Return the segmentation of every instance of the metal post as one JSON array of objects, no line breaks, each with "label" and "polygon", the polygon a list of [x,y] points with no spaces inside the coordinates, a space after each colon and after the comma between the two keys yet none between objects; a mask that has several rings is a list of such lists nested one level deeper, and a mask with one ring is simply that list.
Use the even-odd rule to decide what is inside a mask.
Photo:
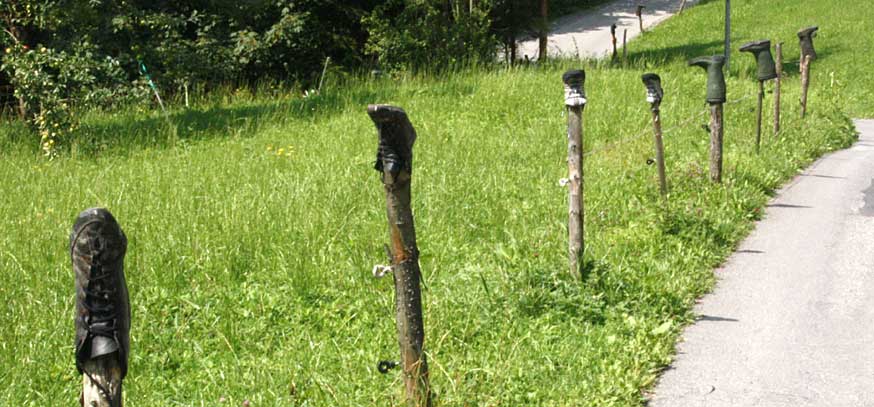
[{"label": "metal post", "polygon": [[569,271],[573,275],[582,279],[583,267],[584,239],[583,164],[583,153],[582,112],[587,102],[584,89],[585,75],[584,70],[568,70],[563,76],[565,99],[568,115],[567,128],[568,148],[569,219],[568,223],[569,243]]},{"label": "metal post", "polygon": [[376,164],[376,169],[381,172],[386,196],[386,204],[391,243],[392,270],[395,284],[396,306],[396,322],[407,405],[414,407],[431,407],[431,396],[428,367],[424,348],[424,329],[420,287],[421,273],[418,260],[419,255],[412,212],[410,207],[411,197],[412,148],[416,137],[416,132],[402,108],[385,105],[368,105],[368,113],[377,128],[379,140]]},{"label": "metal post", "polygon": [[776,137],[780,130],[780,118],[781,112],[780,110],[781,86],[783,71],[782,48],[782,43],[778,42],[775,47],[777,77],[775,78],[774,101],[774,135]]},{"label": "metal post", "polygon": [[762,118],[764,91],[764,81],[758,81],[759,85],[758,102],[757,116],[756,139],[756,153],[758,153],[760,149],[761,140],[762,124]]},{"label": "metal post", "polygon": [[725,69],[727,73],[730,69],[730,50],[731,42],[730,38],[731,28],[731,9],[730,0],[725,0],[725,24],[724,45]]}]

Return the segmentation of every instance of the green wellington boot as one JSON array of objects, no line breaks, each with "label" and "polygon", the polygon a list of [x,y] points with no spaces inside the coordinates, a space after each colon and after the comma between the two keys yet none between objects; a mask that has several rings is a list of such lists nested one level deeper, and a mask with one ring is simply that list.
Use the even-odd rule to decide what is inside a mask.
[{"label": "green wellington boot", "polygon": [[798,31],[797,35],[799,39],[802,57],[810,56],[811,61],[817,58],[813,43],[813,38],[818,30],[818,26],[811,26]]},{"label": "green wellington boot", "polygon": [[568,106],[584,106],[587,102],[584,86],[585,82],[585,72],[582,70],[568,70],[561,76],[564,83],[565,103]]},{"label": "green wellington boot", "polygon": [[651,73],[646,73],[642,75],[642,81],[645,86],[647,91],[647,95],[646,100],[650,103],[660,103],[663,97],[663,90],[660,82],[660,78],[657,74]]},{"label": "green wellington boot", "polygon": [[698,66],[703,68],[707,73],[707,84],[706,101],[709,103],[724,103],[726,100],[726,86],[723,72],[723,68],[726,58],[722,55],[713,55],[715,56],[698,57],[688,61],[688,66]]},{"label": "green wellington boot", "polygon": [[[75,275],[75,340],[75,353],[76,365],[79,372],[90,376],[91,372],[83,371],[83,364],[88,360],[108,355],[117,354],[122,379],[126,375],[129,355],[130,307],[123,265],[128,240],[110,212],[102,208],[90,208],[79,214],[74,224],[70,239],[70,252],[73,270]],[[107,394],[111,405],[117,405],[113,400],[116,395]]]},{"label": "green wellington boot", "polygon": [[749,52],[753,54],[757,62],[757,77],[759,81],[764,81],[776,78],[777,77],[776,66],[770,50],[771,46],[771,42],[768,39],[746,43],[738,49],[742,52]]}]

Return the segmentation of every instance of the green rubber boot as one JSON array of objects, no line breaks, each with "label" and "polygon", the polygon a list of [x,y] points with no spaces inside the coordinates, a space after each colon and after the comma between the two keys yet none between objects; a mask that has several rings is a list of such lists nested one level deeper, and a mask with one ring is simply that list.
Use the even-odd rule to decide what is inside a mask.
[{"label": "green rubber boot", "polygon": [[738,49],[742,52],[749,52],[753,54],[756,59],[757,65],[757,77],[759,81],[764,81],[776,78],[777,77],[776,66],[770,50],[771,46],[771,42],[768,39],[746,43]]},{"label": "green rubber boot", "polygon": [[726,86],[723,72],[723,68],[726,58],[722,55],[713,55],[715,56],[698,57],[688,61],[688,66],[698,66],[703,68],[707,73],[707,84],[706,101],[709,103],[724,103],[726,100]]}]

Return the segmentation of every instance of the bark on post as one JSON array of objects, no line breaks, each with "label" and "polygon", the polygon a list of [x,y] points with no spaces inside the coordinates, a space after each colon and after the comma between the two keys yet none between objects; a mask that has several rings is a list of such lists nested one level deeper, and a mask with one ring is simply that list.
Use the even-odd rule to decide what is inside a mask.
[{"label": "bark on post", "polygon": [[627,63],[627,29],[624,29],[623,36],[623,48],[622,46],[623,52],[623,63]]},{"label": "bark on post", "polygon": [[804,118],[806,114],[807,108],[808,97],[808,93],[810,78],[810,71],[811,57],[807,54],[802,61],[801,66],[801,117]]},{"label": "bark on post", "polygon": [[762,118],[764,91],[764,81],[758,81],[759,86],[758,101],[757,116],[756,139],[756,153],[758,153],[760,149],[761,140],[762,124]]},{"label": "bark on post", "polygon": [[[83,375],[83,387],[81,405],[85,407],[122,407],[121,397],[122,393],[122,370],[119,364],[117,352],[109,355],[96,358],[86,361],[83,366],[84,371],[93,372],[90,377],[87,375]],[[111,395],[118,395],[110,402],[104,393],[104,389]]]},{"label": "bark on post", "polygon": [[651,110],[653,118],[654,137],[656,156],[656,161],[659,179],[660,192],[664,197],[667,193],[667,186],[664,156],[664,150],[661,125],[660,116],[660,106],[663,96],[663,90],[660,82],[660,78],[657,74],[647,73],[642,76],[642,80],[647,90],[647,101],[651,103]]},{"label": "bark on post", "polygon": [[392,269],[395,287],[396,322],[405,388],[405,398],[408,406],[431,407],[431,395],[428,367],[424,350],[424,329],[420,287],[421,273],[418,260],[418,250],[412,212],[410,207],[411,195],[412,148],[416,137],[416,132],[403,109],[386,105],[368,105],[368,113],[377,128],[379,143],[375,168],[381,172],[386,196],[386,205],[391,243]]},{"label": "bark on post", "polygon": [[783,73],[782,47],[782,43],[778,42],[775,47],[775,52],[777,76],[775,79],[774,100],[774,135],[777,136],[780,130],[780,121],[781,85]]},{"label": "bark on post", "polygon": [[565,101],[568,114],[568,126],[567,130],[568,146],[568,158],[569,214],[568,228],[569,238],[569,271],[574,277],[582,278],[583,268],[584,238],[584,212],[583,191],[584,187],[583,170],[583,155],[582,112],[587,102],[584,89],[585,75],[584,70],[570,70],[563,74]]},{"label": "bark on post", "polygon": [[710,168],[711,180],[720,184],[722,179],[723,143],[723,103],[710,103],[710,110],[711,114],[710,125],[711,132],[710,143]]}]

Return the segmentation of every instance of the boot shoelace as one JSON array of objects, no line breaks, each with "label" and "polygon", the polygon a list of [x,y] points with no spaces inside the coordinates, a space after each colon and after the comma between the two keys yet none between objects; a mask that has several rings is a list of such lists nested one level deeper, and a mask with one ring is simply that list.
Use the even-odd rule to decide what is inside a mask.
[{"label": "boot shoelace", "polygon": [[[87,342],[96,336],[107,336],[117,341],[115,329],[117,312],[114,301],[110,298],[114,295],[112,274],[105,270],[99,259],[105,247],[101,238],[93,240],[91,246],[91,267],[89,273],[89,282],[87,287],[83,287],[86,297],[82,304],[89,312],[85,320],[88,332],[85,342]],[[89,379],[103,394],[107,401],[111,406],[115,405],[110,391],[93,377],[87,370],[81,369]],[[82,226],[76,236],[74,243],[78,240],[78,236],[90,223]]]}]

